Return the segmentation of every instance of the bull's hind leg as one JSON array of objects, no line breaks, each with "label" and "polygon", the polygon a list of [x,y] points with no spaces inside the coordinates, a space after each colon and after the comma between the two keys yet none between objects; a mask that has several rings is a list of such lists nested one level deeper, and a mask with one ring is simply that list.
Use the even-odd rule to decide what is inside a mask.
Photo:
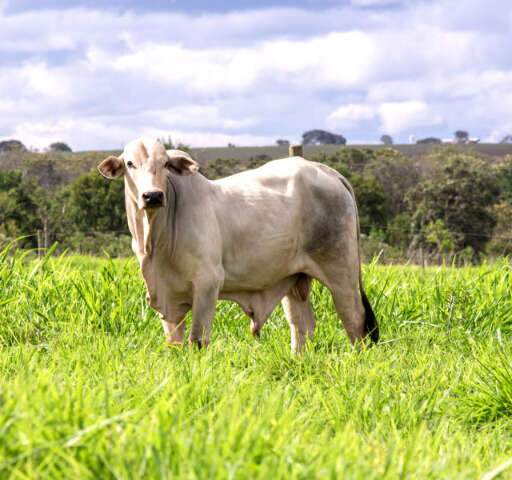
[{"label": "bull's hind leg", "polygon": [[362,340],[365,335],[365,312],[358,287],[357,283],[354,285],[344,285],[342,288],[336,285],[330,286],[336,310],[352,343]]},{"label": "bull's hind leg", "polygon": [[345,267],[340,267],[335,270],[329,271],[329,275],[325,278],[321,280],[331,291],[337,313],[341,320],[348,335],[350,340],[353,344],[368,336],[373,342],[377,342],[379,337],[378,325],[374,314],[370,304],[362,287],[362,282],[360,287],[360,274],[358,264]]},{"label": "bull's hind leg", "polygon": [[365,320],[365,310],[359,288],[360,278],[360,269],[358,245],[356,238],[348,238],[345,242],[341,242],[327,255],[322,260],[319,270],[321,274],[317,278],[331,291],[337,313],[341,320],[350,340],[353,344],[363,339],[366,333]]},{"label": "bull's hind leg", "polygon": [[311,277],[301,273],[296,284],[282,300],[282,305],[291,330],[291,347],[293,352],[298,352],[302,350],[307,339],[313,336],[315,325],[315,318],[311,306],[309,298],[309,293],[311,285]]}]

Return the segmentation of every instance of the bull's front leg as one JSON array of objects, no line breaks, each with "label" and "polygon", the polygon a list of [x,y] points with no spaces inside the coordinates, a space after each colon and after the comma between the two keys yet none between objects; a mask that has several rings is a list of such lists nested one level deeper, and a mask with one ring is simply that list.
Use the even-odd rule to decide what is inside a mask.
[{"label": "bull's front leg", "polygon": [[168,313],[165,315],[160,315],[161,320],[167,344],[172,345],[179,345],[183,343],[185,328],[185,317],[190,309],[190,305],[184,304],[172,306],[168,309]]},{"label": "bull's front leg", "polygon": [[189,344],[197,344],[199,348],[209,345],[210,340],[212,321],[215,313],[216,303],[218,299],[220,287],[217,283],[216,285],[194,286],[194,290],[192,308],[192,326],[189,338]]}]

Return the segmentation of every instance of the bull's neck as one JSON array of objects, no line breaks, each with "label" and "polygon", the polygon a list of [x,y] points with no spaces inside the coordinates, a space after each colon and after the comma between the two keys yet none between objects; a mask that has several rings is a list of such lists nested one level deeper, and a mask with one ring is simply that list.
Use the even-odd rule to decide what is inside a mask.
[{"label": "bull's neck", "polygon": [[165,206],[152,212],[138,208],[136,200],[127,190],[126,195],[126,207],[129,229],[132,235],[134,252],[140,262],[141,266],[154,258],[156,252],[172,257],[174,250],[176,240],[175,223],[175,219],[177,207],[177,197],[175,188],[170,179],[168,182],[166,196],[167,201]]}]

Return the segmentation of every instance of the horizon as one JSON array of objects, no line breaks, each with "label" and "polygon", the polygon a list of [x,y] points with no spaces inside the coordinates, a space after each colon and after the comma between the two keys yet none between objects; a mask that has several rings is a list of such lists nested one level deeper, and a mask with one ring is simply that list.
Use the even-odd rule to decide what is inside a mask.
[{"label": "horizon", "polygon": [[214,7],[204,0],[147,1],[113,0],[107,3],[96,0],[69,1],[57,0],[0,0],[0,139],[18,138],[27,146],[41,149],[59,140],[78,151],[120,149],[130,139],[142,136],[168,137],[196,148],[236,146],[271,146],[279,137],[299,144],[302,133],[316,128],[343,135],[350,146],[380,144],[380,135],[390,134],[397,145],[409,144],[409,136],[447,138],[456,130],[465,130],[485,143],[496,143],[512,132],[512,62],[505,49],[512,39],[512,16],[504,0],[470,0],[463,5],[453,0],[424,1],[416,0],[275,0],[227,0]]}]

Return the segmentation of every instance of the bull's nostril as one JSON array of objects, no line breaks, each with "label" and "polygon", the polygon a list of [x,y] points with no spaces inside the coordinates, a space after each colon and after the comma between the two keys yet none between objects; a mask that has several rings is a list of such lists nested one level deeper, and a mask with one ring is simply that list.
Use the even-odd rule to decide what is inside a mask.
[{"label": "bull's nostril", "polygon": [[163,192],[156,191],[154,192],[146,192],[142,194],[142,198],[146,205],[149,206],[158,206],[163,204],[163,201],[164,197]]}]

